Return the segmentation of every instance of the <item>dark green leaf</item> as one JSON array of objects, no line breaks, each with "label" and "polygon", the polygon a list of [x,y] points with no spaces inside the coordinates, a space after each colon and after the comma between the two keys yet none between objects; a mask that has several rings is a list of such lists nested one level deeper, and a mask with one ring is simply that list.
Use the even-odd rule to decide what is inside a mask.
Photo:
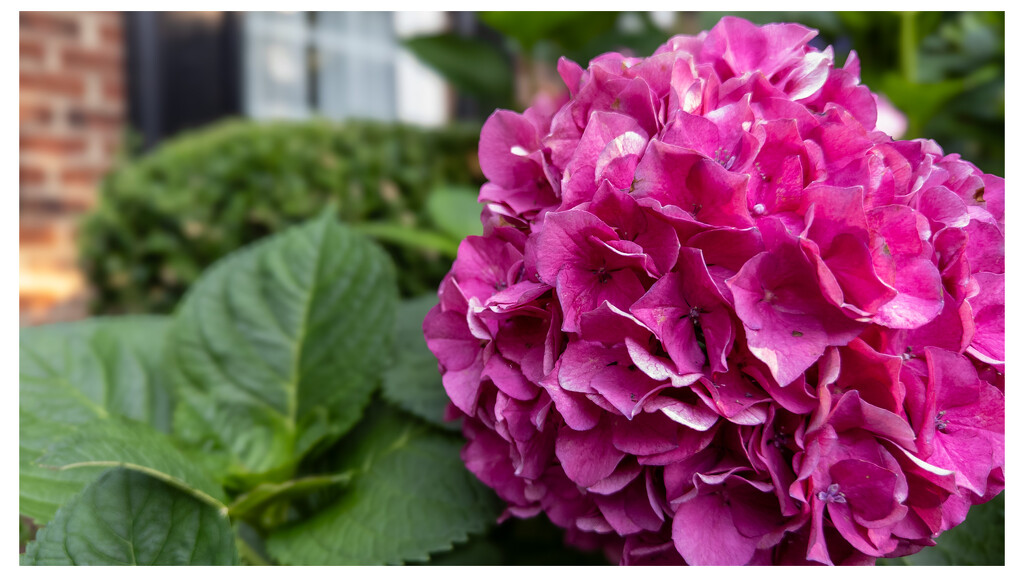
[{"label": "dark green leaf", "polygon": [[444,420],[444,412],[449,400],[443,387],[436,359],[427,347],[423,335],[423,321],[427,313],[438,302],[437,295],[429,294],[414,299],[403,301],[399,306],[396,322],[395,357],[392,366],[385,372],[382,389],[383,397],[394,405],[435,424],[452,428],[452,423]]},{"label": "dark green leaf", "polygon": [[453,544],[466,541],[470,534],[480,533],[495,520],[498,511],[492,493],[467,471],[459,455],[463,441],[396,412],[380,410],[371,415],[348,436],[338,451],[338,469],[356,474],[349,490],[334,502],[312,517],[271,534],[267,542],[269,552],[280,562],[296,565],[342,565],[397,564],[407,561],[427,561],[431,554],[452,549]]},{"label": "dark green leaf", "polygon": [[182,400],[175,422],[175,431],[190,441],[224,451],[234,459],[233,474],[251,487],[260,482],[280,482],[289,478],[297,462],[312,450],[339,437],[356,423],[379,381],[379,375],[386,362],[397,297],[393,268],[386,254],[375,244],[325,216],[274,236],[222,260],[207,272],[182,303],[171,332],[168,347],[176,384]]},{"label": "dark green leaf", "polygon": [[21,561],[23,565],[234,565],[238,563],[233,531],[227,518],[215,509],[187,494],[147,475],[125,469],[112,469],[61,507],[52,521],[37,533],[36,540],[29,544]]},{"label": "dark green leaf", "polygon": [[404,41],[405,46],[419,59],[436,70],[457,88],[471,94],[495,101],[500,105],[507,105],[511,102],[513,73],[509,64],[501,53],[491,45],[476,39],[450,34],[443,34],[431,36],[418,36]]},{"label": "dark green leaf", "polygon": [[168,320],[157,317],[134,317],[119,319],[103,319],[23,329],[20,336],[19,451],[20,471],[19,476],[20,512],[41,524],[47,522],[64,502],[96,477],[100,472],[93,470],[57,471],[40,467],[35,462],[48,446],[74,432],[78,426],[116,416],[126,417],[151,425],[160,430],[169,430],[171,402],[162,378],[164,371],[159,365]]}]

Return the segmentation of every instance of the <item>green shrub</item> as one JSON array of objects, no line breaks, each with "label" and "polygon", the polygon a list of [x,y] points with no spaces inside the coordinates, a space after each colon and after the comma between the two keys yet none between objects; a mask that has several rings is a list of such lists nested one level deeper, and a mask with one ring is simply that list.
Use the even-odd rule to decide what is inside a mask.
[{"label": "green shrub", "polygon": [[[177,137],[145,156],[122,163],[103,182],[98,208],[84,220],[80,236],[81,259],[95,292],[94,309],[98,313],[168,312],[205,267],[230,251],[322,212],[326,206],[332,206],[341,221],[391,227],[378,234],[400,270],[400,290],[405,296],[433,290],[451,264],[449,251],[437,249],[457,244],[425,211],[429,192],[444,184],[475,188],[483,181],[475,158],[479,127],[462,125],[435,130],[360,121],[341,124],[324,121],[270,124],[230,120]],[[403,240],[395,231],[418,233],[421,237]]]}]

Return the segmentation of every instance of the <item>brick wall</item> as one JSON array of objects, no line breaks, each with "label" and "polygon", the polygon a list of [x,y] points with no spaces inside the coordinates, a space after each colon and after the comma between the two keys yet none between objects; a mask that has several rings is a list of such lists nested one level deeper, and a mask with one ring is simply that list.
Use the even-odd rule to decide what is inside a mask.
[{"label": "brick wall", "polygon": [[19,282],[21,325],[76,319],[86,314],[85,282],[77,266],[76,219],[95,204],[98,184],[118,150],[125,125],[124,60],[121,15],[115,12],[20,12],[20,275]]}]

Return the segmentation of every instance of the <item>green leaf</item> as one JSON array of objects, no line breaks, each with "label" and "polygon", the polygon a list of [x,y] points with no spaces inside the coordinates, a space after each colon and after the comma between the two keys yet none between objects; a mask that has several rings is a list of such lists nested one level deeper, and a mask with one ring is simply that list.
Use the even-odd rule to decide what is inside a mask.
[{"label": "green leaf", "polygon": [[238,561],[230,521],[216,510],[189,495],[147,475],[124,469],[115,469],[109,471],[61,507],[52,521],[37,533],[36,540],[29,544],[21,561],[21,565],[237,565]]},{"label": "green leaf", "polygon": [[326,216],[288,230],[227,257],[208,270],[182,303],[167,343],[175,381],[182,403],[175,417],[175,431],[185,439],[228,453],[234,460],[233,474],[248,488],[260,482],[282,482],[290,477],[297,462],[311,451],[338,438],[357,422],[377,385],[390,351],[388,345],[397,297],[394,268],[386,254],[377,245]]},{"label": "green leaf", "polygon": [[499,106],[506,106],[512,101],[513,89],[513,71],[503,54],[493,46],[481,40],[450,34],[442,34],[430,36],[418,36],[404,40],[404,45],[420,60],[434,69],[458,89],[477,96],[496,101]]},{"label": "green leaf", "polygon": [[430,217],[439,229],[459,240],[471,235],[481,235],[483,231],[481,220],[481,206],[477,201],[477,193],[472,189],[461,187],[444,187],[432,191],[427,201],[426,209]]},{"label": "green leaf", "polygon": [[470,534],[480,533],[493,523],[498,510],[492,493],[467,471],[459,455],[463,441],[393,411],[378,410],[369,416],[338,448],[338,469],[357,474],[349,490],[333,503],[312,517],[272,533],[267,542],[268,550],[280,562],[296,565],[347,565],[396,564],[406,561],[426,561],[432,553],[450,550],[455,543],[466,541]]},{"label": "green leaf", "polygon": [[41,524],[46,523],[64,502],[98,476],[99,471],[89,470],[56,471],[38,466],[35,462],[51,444],[71,434],[82,425],[114,416],[127,417],[166,431],[170,429],[171,400],[162,378],[161,353],[169,320],[158,317],[128,317],[93,320],[23,329],[20,334],[19,451],[20,470],[19,474],[20,512]]},{"label": "green leaf", "polygon": [[227,499],[220,484],[213,480],[204,468],[177,448],[169,437],[143,424],[126,420],[104,419],[82,426],[72,434],[62,439],[49,448],[39,460],[39,465],[64,469],[76,469],[86,467],[124,467],[146,473],[176,486],[215,507],[226,508],[224,503]]},{"label": "green leaf", "polygon": [[971,507],[967,519],[960,525],[944,533],[936,539],[936,546],[928,547],[913,555],[900,558],[878,560],[877,565],[913,565],[920,566],[943,565],[1005,565],[1005,492],[987,503]]},{"label": "green leaf", "polygon": [[426,346],[422,327],[425,316],[438,301],[437,295],[429,294],[400,303],[396,320],[395,353],[394,362],[384,374],[382,389],[383,397],[392,404],[432,423],[449,428],[454,427],[453,423],[444,420],[444,413],[449,401],[441,380],[436,358]]},{"label": "green leaf", "polygon": [[457,256],[458,242],[449,237],[423,230],[414,229],[395,224],[379,222],[361,223],[352,225],[352,228],[379,241],[404,247],[422,250],[432,250],[453,259]]}]

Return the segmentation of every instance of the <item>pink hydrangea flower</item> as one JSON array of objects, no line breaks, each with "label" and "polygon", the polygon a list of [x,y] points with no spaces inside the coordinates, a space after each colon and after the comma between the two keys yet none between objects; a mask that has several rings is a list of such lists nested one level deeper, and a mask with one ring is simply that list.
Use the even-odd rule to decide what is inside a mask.
[{"label": "pink hydrangea flower", "polygon": [[928,140],[895,141],[879,126],[878,97],[860,84],[856,54],[836,68],[830,48],[820,52],[807,44],[816,32],[795,24],[756,25],[726,17],[711,32],[672,38],[647,59],[605,53],[584,69],[564,58],[557,66],[571,97],[560,107],[495,112],[481,130],[480,165],[489,182],[480,190],[485,235],[466,239],[424,325],[427,343],[437,358],[454,414],[463,416],[466,466],[508,503],[505,517],[545,514],[581,546],[599,547],[626,564],[856,564],[915,552],[964,519],[970,506],[991,499],[1004,488],[1004,183]]}]

